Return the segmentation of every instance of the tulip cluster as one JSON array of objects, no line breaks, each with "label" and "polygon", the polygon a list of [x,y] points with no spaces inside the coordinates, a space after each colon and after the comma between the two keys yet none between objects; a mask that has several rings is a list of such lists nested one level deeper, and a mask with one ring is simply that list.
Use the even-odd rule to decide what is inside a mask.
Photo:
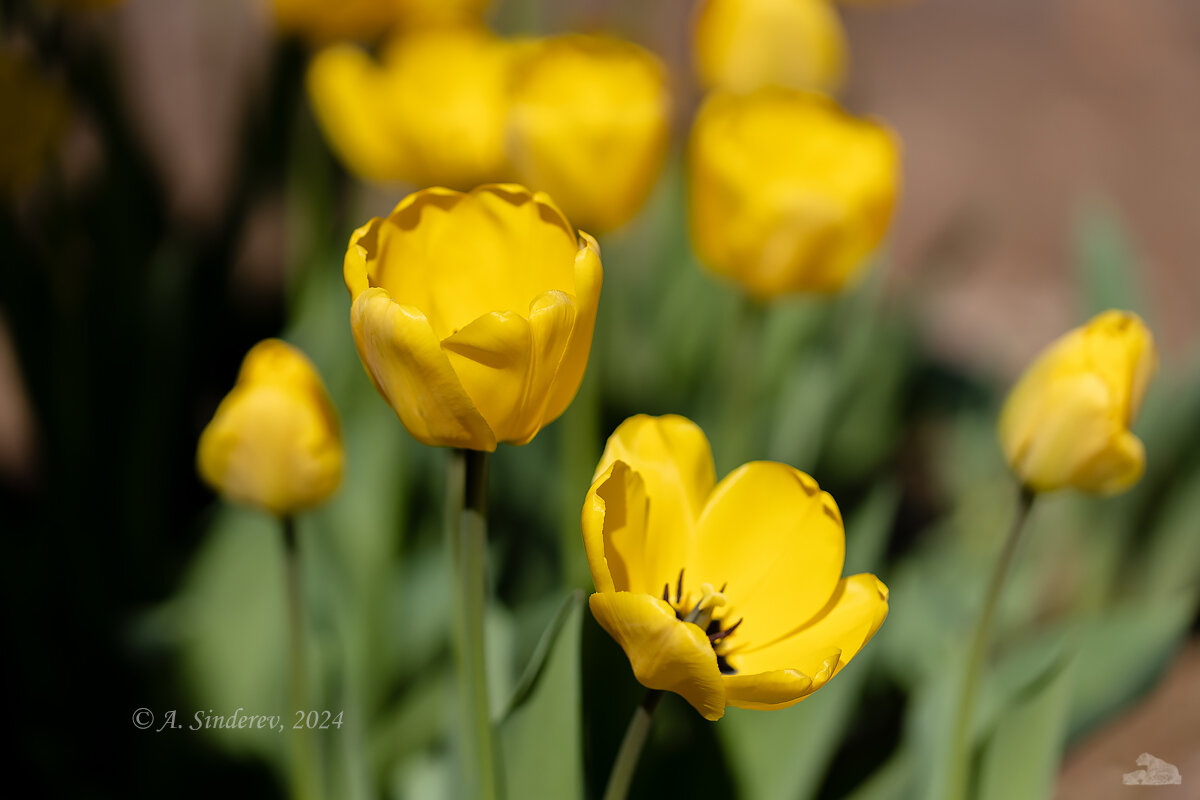
[{"label": "tulip cluster", "polygon": [[[372,385],[417,442],[455,449],[449,474],[460,741],[464,780],[483,797],[498,778],[483,636],[487,592],[486,456],[501,444],[524,445],[568,409],[588,367],[603,276],[599,245],[588,232],[612,231],[630,219],[650,192],[669,146],[667,77],[659,59],[636,45],[606,36],[563,35],[534,40],[506,40],[476,25],[441,24],[477,18],[485,3],[351,2],[343,5],[275,0],[280,23],[322,39],[400,29],[372,55],[355,44],[333,43],[314,55],[306,75],[309,97],[327,140],[351,170],[369,180],[427,185],[352,232],[342,263],[355,350]],[[588,602],[595,619],[623,650],[648,698],[674,691],[707,720],[720,720],[729,707],[782,710],[825,685],[868,644],[889,614],[889,589],[872,573],[843,576],[846,534],[838,504],[810,475],[782,462],[750,461],[718,480],[708,439],[696,424],[681,416],[636,415],[615,428],[595,469],[580,517],[583,546],[595,589]],[[687,145],[688,221],[698,261],[760,303],[788,294],[838,292],[853,281],[889,231],[900,183],[900,143],[884,124],[847,113],[831,96],[845,75],[844,41],[837,15],[824,0],[706,0],[695,14],[695,63],[706,96],[695,116]],[[960,688],[960,739],[967,740],[992,617],[1033,494],[1065,488],[1112,494],[1136,483],[1145,467],[1144,447],[1130,429],[1158,360],[1152,336],[1138,316],[1110,310],[1050,345],[1013,389],[997,424],[1004,456],[1023,488],[1017,521],[991,583]],[[294,654],[304,654],[293,514],[327,500],[340,484],[344,459],[337,417],[316,370],[298,350],[270,339],[249,351],[235,385],[201,436],[196,462],[203,478],[225,496],[283,518],[292,568]],[[608,796],[622,796],[640,744],[623,747]],[[303,658],[295,657],[295,686],[305,686]]]},{"label": "tulip cluster", "polygon": [[446,30],[415,30],[389,41],[377,61],[355,45],[339,44],[317,53],[308,69],[308,89],[317,118],[336,152],[352,171],[365,179],[467,189],[480,183],[515,180],[552,196],[575,223],[597,234],[621,226],[642,206],[664,161],[667,143],[669,103],[664,66],[651,53],[633,44],[605,36],[568,35],[535,40],[505,40],[477,27]]}]

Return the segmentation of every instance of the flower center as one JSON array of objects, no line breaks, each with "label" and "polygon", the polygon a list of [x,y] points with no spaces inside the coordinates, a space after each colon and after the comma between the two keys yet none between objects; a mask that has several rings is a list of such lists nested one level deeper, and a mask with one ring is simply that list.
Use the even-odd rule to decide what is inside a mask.
[{"label": "flower center", "polygon": [[674,608],[678,620],[695,624],[705,632],[717,658],[718,668],[722,674],[733,674],[737,671],[727,662],[726,654],[729,649],[728,638],[735,632],[742,622],[740,617],[730,625],[725,624],[733,617],[724,592],[728,584],[723,584],[720,589],[715,589],[711,583],[703,583],[699,590],[691,590],[685,594],[683,586],[684,570],[680,569],[676,584],[674,598],[672,602],[669,582],[664,584],[662,599]]}]

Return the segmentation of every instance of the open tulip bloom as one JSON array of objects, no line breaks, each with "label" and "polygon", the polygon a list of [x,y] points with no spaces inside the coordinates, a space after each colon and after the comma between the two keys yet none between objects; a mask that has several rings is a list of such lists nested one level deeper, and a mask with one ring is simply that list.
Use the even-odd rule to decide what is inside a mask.
[{"label": "open tulip bloom", "polygon": [[721,719],[727,706],[762,709],[790,707],[822,686],[849,662],[879,628],[887,614],[887,587],[870,573],[842,577],[845,529],[835,501],[809,476],[783,463],[751,461],[716,483],[710,446],[700,428],[679,416],[640,416],[624,421],[609,440],[583,508],[582,525],[588,560],[597,591],[589,600],[594,617],[625,650],[638,681],[649,688],[677,692],[708,720]]},{"label": "open tulip bloom", "polygon": [[486,185],[465,194],[440,187],[422,190],[403,199],[386,219],[375,218],[354,232],[345,258],[344,277],[352,298],[351,323],[359,355],[371,380],[413,436],[424,443],[493,452],[498,442],[528,443],[544,425],[558,417],[573,399],[584,373],[591,343],[602,277],[599,249],[593,237],[574,230],[548,196],[514,185]]}]

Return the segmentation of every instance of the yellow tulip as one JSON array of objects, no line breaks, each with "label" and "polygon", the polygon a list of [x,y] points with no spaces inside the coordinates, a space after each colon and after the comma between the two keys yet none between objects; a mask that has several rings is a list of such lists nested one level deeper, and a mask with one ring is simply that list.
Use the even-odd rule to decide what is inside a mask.
[{"label": "yellow tulip", "polygon": [[716,483],[709,443],[697,425],[679,416],[637,416],[623,422],[609,440],[582,510],[582,528],[588,560],[597,591],[589,602],[598,623],[623,646],[638,680],[649,688],[677,692],[710,721],[722,717],[727,706],[768,709],[791,706],[818,689],[843,668],[874,634],[886,617],[888,590],[873,574],[842,576],[845,530],[836,504],[808,475],[778,462],[750,462]]},{"label": "yellow tulip", "polygon": [[392,0],[397,10],[400,24],[410,27],[426,27],[477,24],[490,4],[490,0]]},{"label": "yellow tulip", "polygon": [[375,218],[354,232],[344,261],[344,278],[352,299],[351,323],[360,359],[375,386],[414,437],[425,444],[493,451],[499,441],[523,445],[563,412],[575,394],[586,367],[603,273],[597,244],[590,235],[575,230],[547,195],[515,185],[486,185],[467,193],[432,187],[407,196],[386,219]]},{"label": "yellow tulip", "polygon": [[699,79],[704,87],[746,92],[769,86],[816,90],[829,92],[838,89],[844,80],[846,56],[845,36],[838,14],[827,0],[708,0],[699,6],[694,29],[694,58]]},{"label": "yellow tulip", "polygon": [[794,292],[833,292],[852,279],[887,231],[899,185],[899,145],[890,131],[878,123],[849,116],[824,96],[792,90],[764,89],[745,96],[715,92],[702,106],[695,121],[689,146],[689,211],[693,243],[701,262],[715,273],[733,279],[760,300]]},{"label": "yellow tulip", "polygon": [[346,38],[373,38],[384,33],[395,24],[397,16],[395,5],[389,0],[304,0],[270,0],[277,26],[283,31],[300,35],[314,41],[329,41]]},{"label": "yellow tulip", "polygon": [[46,78],[26,59],[13,53],[0,52],[0,199],[19,193],[37,181],[52,160],[66,132],[70,117],[69,101],[64,91]]},{"label": "yellow tulip", "polygon": [[624,224],[640,209],[656,180],[667,152],[669,100],[664,66],[653,54],[634,44],[605,36],[569,35],[545,39],[529,45],[515,73],[509,131],[511,158],[523,182],[551,194],[575,223],[599,234]]},{"label": "yellow tulip", "polygon": [[[301,35],[312,41],[327,42],[342,39],[373,39],[396,28],[407,29],[478,25],[490,0],[270,0],[277,26],[282,30]],[[94,3],[99,0],[85,0]]]},{"label": "yellow tulip", "polygon": [[1070,487],[1105,495],[1120,492],[1137,482],[1145,469],[1144,445],[1130,430],[1149,381],[1157,367],[1157,354],[1152,335],[1138,315],[1110,309],[1061,337],[1042,352],[1012,390],[999,419],[999,438],[1010,468],[1031,491],[1044,492]]},{"label": "yellow tulip", "polygon": [[462,188],[506,177],[505,127],[509,104],[508,85],[513,47],[480,29],[455,29],[411,33],[391,41],[378,62],[357,46],[343,44],[324,49],[314,57],[308,69],[307,88],[319,124],[338,156],[356,175],[371,180],[446,185]]},{"label": "yellow tulip", "polygon": [[336,412],[313,365],[300,351],[276,338],[257,343],[246,355],[233,390],[225,397],[200,437],[197,459],[200,474],[213,488],[234,501],[252,505],[281,516],[320,504],[338,488],[342,475],[344,457]]}]

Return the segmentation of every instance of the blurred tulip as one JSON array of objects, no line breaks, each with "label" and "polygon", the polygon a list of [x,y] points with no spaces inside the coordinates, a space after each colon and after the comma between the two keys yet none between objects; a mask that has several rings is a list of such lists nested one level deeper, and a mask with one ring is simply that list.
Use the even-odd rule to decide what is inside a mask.
[{"label": "blurred tulip", "polygon": [[397,10],[400,24],[410,27],[429,27],[478,24],[490,4],[490,0],[391,0]]},{"label": "blurred tulip", "polygon": [[660,172],[667,149],[669,100],[665,68],[653,54],[632,43],[601,36],[568,35],[546,39],[530,45],[515,74],[508,141],[513,164],[524,183],[551,194],[575,223],[598,234],[624,224],[640,209]]},{"label": "blurred tulip", "polygon": [[764,89],[748,95],[715,92],[702,106],[695,121],[689,146],[689,211],[693,243],[701,262],[715,273],[734,279],[759,300],[793,292],[831,292],[841,289],[857,272],[887,231],[900,181],[899,146],[891,131],[879,124],[849,116],[823,95],[780,89]]},{"label": "blurred tulip", "polygon": [[854,657],[881,625],[888,611],[888,589],[870,573],[841,578],[845,548],[843,523],[835,501],[809,476],[782,463],[751,461],[716,483],[710,447],[701,429],[681,416],[639,416],[624,421],[610,437],[584,505],[581,521],[586,550],[596,589],[589,602],[598,623],[623,646],[638,680],[649,688],[677,692],[710,721],[722,718],[727,705],[765,709],[790,707],[822,686]]},{"label": "blurred tulip", "polygon": [[337,45],[319,52],[308,67],[307,86],[317,119],[337,155],[360,177],[377,181],[403,181],[418,185],[439,184],[462,188],[506,177],[505,136],[511,46],[481,30],[463,29],[416,33],[396,38],[386,48],[380,62],[353,45]]},{"label": "blurred tulip", "polygon": [[832,4],[826,0],[705,0],[699,7],[694,26],[694,58],[699,80],[704,87],[744,92],[770,86],[831,92],[839,88],[844,80],[846,53],[845,37],[839,17]]},{"label": "blurred tulip", "polygon": [[1014,388],[1004,406],[999,421],[999,436],[1008,464],[1026,487],[1039,493],[1069,487],[1095,493],[1110,494],[1123,491],[1138,481],[1144,471],[1145,455],[1142,442],[1129,431],[1149,381],[1157,366],[1157,354],[1152,335],[1138,315],[1110,309],[1061,337],[1042,352]]},{"label": "blurred tulip", "polygon": [[493,451],[498,442],[525,444],[566,409],[580,384],[588,359],[602,277],[599,249],[591,236],[575,230],[547,196],[515,185],[488,185],[465,194],[442,188],[425,189],[405,197],[386,219],[373,219],[353,233],[345,259],[344,278],[352,299],[351,322],[359,355],[375,386],[414,437],[425,444]]},{"label": "blurred tulip", "polygon": [[246,355],[233,390],[226,396],[200,438],[197,459],[200,474],[209,485],[232,500],[264,509],[280,516],[320,504],[337,489],[341,481],[344,457],[336,412],[313,365],[300,351],[276,338],[257,343]]},{"label": "blurred tulip", "polygon": [[387,32],[396,22],[397,10],[394,0],[338,0],[334,3],[327,0],[270,0],[276,23],[281,30],[318,42],[349,38],[369,39],[377,37]]},{"label": "blurred tulip", "polygon": [[70,119],[69,103],[65,92],[38,72],[32,63],[15,54],[0,52],[0,197],[9,197],[27,188],[40,177],[52,160],[65,133]]}]

